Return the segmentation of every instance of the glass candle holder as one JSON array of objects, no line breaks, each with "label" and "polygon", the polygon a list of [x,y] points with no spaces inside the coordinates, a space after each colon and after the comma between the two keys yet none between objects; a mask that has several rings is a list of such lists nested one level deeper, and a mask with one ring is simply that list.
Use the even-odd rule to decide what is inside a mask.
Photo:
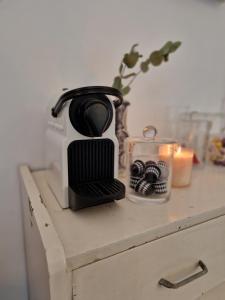
[{"label": "glass candle holder", "polygon": [[212,124],[210,121],[206,120],[197,119],[189,118],[191,119],[186,119],[180,120],[177,124],[178,128],[177,133],[178,133],[177,138],[180,144],[181,144],[186,147],[191,148],[194,150],[195,158],[195,164],[198,164],[203,166],[206,160],[207,154],[209,135]]},{"label": "glass candle holder", "polygon": [[[173,156],[176,143],[173,141],[166,139],[156,139],[154,135],[150,136],[146,134],[147,130],[146,131],[143,138],[130,138],[126,140],[127,146],[127,198],[132,201],[137,202],[149,202],[162,203],[168,200],[171,192],[172,174],[172,168]],[[163,147],[166,147],[166,153],[162,153]]]}]

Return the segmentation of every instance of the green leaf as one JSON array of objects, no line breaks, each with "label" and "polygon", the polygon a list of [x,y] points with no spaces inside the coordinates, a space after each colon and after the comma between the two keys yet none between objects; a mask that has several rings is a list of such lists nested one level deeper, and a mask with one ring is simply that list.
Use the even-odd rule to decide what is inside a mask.
[{"label": "green leaf", "polygon": [[119,70],[120,75],[123,69],[123,63],[121,63],[119,69]]},{"label": "green leaf", "polygon": [[135,76],[137,74],[134,72],[129,74],[128,74],[124,76],[121,77],[124,79],[125,79]]},{"label": "green leaf", "polygon": [[119,76],[118,76],[114,78],[114,81],[112,87],[117,89],[121,91],[123,86],[122,83],[121,77]]},{"label": "green leaf", "polygon": [[170,49],[170,53],[172,53],[176,51],[181,45],[182,43],[179,41],[177,41],[173,43]]},{"label": "green leaf", "polygon": [[139,44],[134,44],[131,48],[130,52],[125,54],[123,59],[123,63],[129,68],[133,68],[136,64],[140,56],[141,57],[143,56],[137,51],[135,51],[135,47],[139,46],[137,45]]},{"label": "green leaf", "polygon": [[139,53],[137,52],[133,52],[128,54],[127,52],[124,56],[123,61],[123,63],[129,68],[133,68],[136,64],[139,58]]},{"label": "green leaf", "polygon": [[169,41],[160,49],[160,53],[161,51],[162,55],[166,55],[170,53],[170,50],[173,45],[174,44],[170,41]]},{"label": "green leaf", "polygon": [[142,62],[140,66],[142,72],[145,73],[149,70],[149,61],[148,60],[143,62]]},{"label": "green leaf", "polygon": [[139,45],[137,43],[135,44],[131,47],[130,53],[135,52],[135,50],[134,52],[135,48]]},{"label": "green leaf", "polygon": [[127,95],[130,91],[130,87],[128,86],[127,86],[123,88],[122,91],[123,96]]},{"label": "green leaf", "polygon": [[152,52],[149,58],[150,61],[152,65],[157,66],[158,66],[162,63],[163,59],[163,56],[161,52],[159,51],[156,51]]}]

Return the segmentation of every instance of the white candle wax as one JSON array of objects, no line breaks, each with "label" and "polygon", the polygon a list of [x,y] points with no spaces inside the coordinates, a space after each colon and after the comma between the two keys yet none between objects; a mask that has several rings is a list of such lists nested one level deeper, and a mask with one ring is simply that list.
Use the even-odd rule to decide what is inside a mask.
[{"label": "white candle wax", "polygon": [[190,184],[191,180],[192,169],[193,163],[193,150],[185,148],[179,147],[177,151],[175,152],[173,160],[173,174],[172,183],[173,187],[182,187],[187,186]]}]

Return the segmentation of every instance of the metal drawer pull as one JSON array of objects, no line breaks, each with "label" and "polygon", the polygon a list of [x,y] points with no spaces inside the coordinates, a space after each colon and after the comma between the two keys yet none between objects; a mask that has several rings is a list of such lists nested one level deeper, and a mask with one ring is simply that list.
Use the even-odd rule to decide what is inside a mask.
[{"label": "metal drawer pull", "polygon": [[176,289],[185,285],[193,281],[198,278],[204,276],[207,272],[208,274],[208,269],[204,263],[200,260],[198,263],[198,266],[201,267],[202,271],[199,272],[190,276],[191,277],[185,278],[185,279],[175,283],[173,283],[165,279],[160,279],[159,284],[167,288]]}]

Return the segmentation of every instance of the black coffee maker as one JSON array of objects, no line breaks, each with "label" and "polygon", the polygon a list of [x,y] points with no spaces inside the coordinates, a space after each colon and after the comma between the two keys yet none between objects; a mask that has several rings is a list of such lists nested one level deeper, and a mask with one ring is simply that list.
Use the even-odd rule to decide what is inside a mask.
[{"label": "black coffee maker", "polygon": [[115,109],[122,103],[123,99],[121,93],[116,89],[110,87],[100,86],[92,86],[67,91],[61,96],[56,104],[52,109],[47,132],[47,142],[48,182],[51,188],[54,192],[60,204],[63,208],[69,207],[74,210],[105,203],[115,200],[119,200],[125,197],[125,185],[117,179],[118,173],[118,142],[115,133]]}]

